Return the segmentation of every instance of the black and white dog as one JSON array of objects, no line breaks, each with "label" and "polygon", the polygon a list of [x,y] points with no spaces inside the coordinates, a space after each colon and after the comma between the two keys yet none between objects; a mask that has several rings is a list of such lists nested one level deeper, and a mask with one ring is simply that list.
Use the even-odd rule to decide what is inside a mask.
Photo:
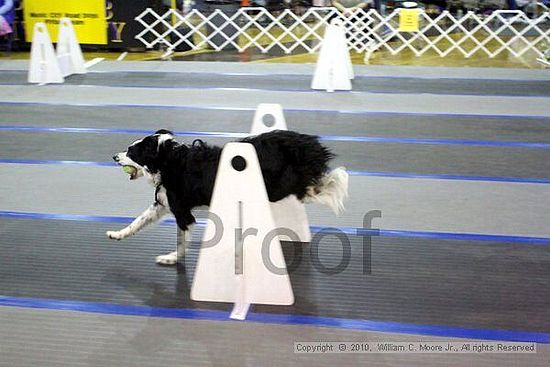
[{"label": "black and white dog", "polygon": [[[106,233],[109,238],[119,240],[133,235],[150,223],[154,223],[169,212],[175,216],[179,228],[189,237],[190,226],[196,222],[191,210],[196,207],[210,204],[221,151],[220,147],[209,145],[200,140],[195,140],[191,145],[179,144],[174,139],[173,133],[167,130],[159,130],[154,134],[137,141],[130,145],[126,152],[117,153],[113,158],[118,164],[127,168],[131,181],[144,175],[155,188],[155,202],[138,217],[131,224],[119,231],[110,231]],[[347,196],[348,186],[348,175],[343,166],[329,172],[328,163],[334,156],[327,148],[320,144],[318,137],[289,131],[275,131],[247,138],[239,141],[252,144],[256,149],[269,199],[273,203],[293,194],[304,203],[315,202],[329,206],[338,215],[343,209],[343,202]],[[177,263],[177,251],[156,257],[157,263],[168,265]]]}]

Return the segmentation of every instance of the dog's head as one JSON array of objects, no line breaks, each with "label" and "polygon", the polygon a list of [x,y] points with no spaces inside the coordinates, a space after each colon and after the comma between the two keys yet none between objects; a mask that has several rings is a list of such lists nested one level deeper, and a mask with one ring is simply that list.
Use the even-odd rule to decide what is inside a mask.
[{"label": "dog's head", "polygon": [[126,152],[117,153],[113,157],[114,161],[121,166],[126,167],[132,167],[124,170],[130,175],[130,180],[134,180],[145,175],[153,175],[157,173],[160,167],[161,162],[160,151],[164,144],[173,140],[173,133],[168,130],[161,129],[151,135],[136,141],[129,146]]}]

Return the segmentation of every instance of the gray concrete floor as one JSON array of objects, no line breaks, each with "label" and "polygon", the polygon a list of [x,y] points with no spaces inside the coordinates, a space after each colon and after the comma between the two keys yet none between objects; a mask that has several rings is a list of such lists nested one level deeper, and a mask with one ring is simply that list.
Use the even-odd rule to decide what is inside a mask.
[{"label": "gray concrete floor", "polygon": [[[469,233],[541,237],[550,237],[550,229],[542,218],[547,217],[550,204],[550,185],[451,180],[419,179],[353,176],[350,182],[350,197],[358,200],[349,200],[345,213],[338,218],[327,208],[312,204],[307,207],[311,224],[319,226],[339,226],[362,227],[364,214],[372,210],[381,210],[383,217],[374,221],[377,228],[400,230]],[[0,170],[2,210],[58,214],[135,216],[143,211],[153,201],[153,192],[149,185],[144,181],[130,182],[121,170],[115,167],[100,167],[14,164],[2,164]],[[205,218],[204,212],[199,212],[199,218]]]},{"label": "gray concrete floor", "polygon": [[[236,112],[250,112],[261,102],[280,103],[294,115],[300,130],[330,134],[365,136],[375,131],[380,136],[429,136],[504,140],[515,139],[549,142],[550,103],[543,97],[511,96],[456,96],[447,94],[313,93],[260,91],[178,90],[85,86],[49,86],[5,85],[0,100],[0,125],[136,128],[155,130],[166,120],[180,131],[245,131],[252,121],[213,112],[219,121],[200,122],[213,108]],[[294,341],[335,340],[411,341],[452,339],[302,326],[154,318],[150,317],[101,315],[77,312],[0,307],[0,366],[125,366],[146,365],[235,366],[284,365],[463,366],[471,365],[530,366],[548,365],[549,349],[541,344],[537,355],[341,355],[305,356],[291,353]],[[337,219],[327,209],[311,205],[307,207],[311,225],[359,227],[367,210],[382,210],[382,217],[373,226],[385,229],[541,237],[550,237],[547,221],[550,204],[550,184],[354,176],[350,183],[351,198],[346,213]],[[143,182],[131,183],[118,168],[51,164],[37,165],[0,163],[0,210],[39,213],[120,216],[136,216],[152,201],[152,190]],[[525,280],[537,290],[538,318],[550,309],[550,299],[542,269],[549,264],[545,256],[522,260],[520,246],[497,244],[483,250],[474,242],[460,247],[475,260],[477,274],[467,274],[473,283],[483,275],[493,284],[504,282],[510,264],[518,264],[514,286]],[[88,150],[90,159],[107,160],[97,158],[103,136],[59,133],[16,133],[0,130],[0,159],[53,159],[82,160],[77,151]],[[486,156],[472,148],[461,147],[456,151],[470,172],[541,178],[548,178],[547,150],[510,150],[500,147]],[[208,63],[104,63],[93,68],[97,72],[208,72],[274,74],[311,74],[313,65],[299,65]],[[357,67],[357,75],[432,78],[530,80],[549,81],[550,75],[540,70],[365,67]],[[379,162],[387,162],[393,153],[395,162],[416,170],[422,157],[425,172],[456,174],[460,165],[447,158],[452,148],[445,146],[439,150],[402,150],[397,144],[378,156]],[[78,259],[77,243],[66,243],[61,233],[47,233],[48,242],[56,241],[69,252],[63,259],[33,259],[19,279],[20,288],[7,295],[20,296],[33,287],[44,287],[39,269]],[[450,304],[475,309],[475,304],[495,305],[495,312],[486,311],[469,320],[489,323],[499,317],[498,305],[518,295],[507,294],[505,285],[491,293],[503,299],[484,300],[483,291],[468,284],[448,294]],[[377,149],[361,143],[336,145],[340,160],[352,162],[362,169],[372,169],[375,162],[362,159]],[[424,262],[426,276],[465,265],[452,262],[459,250],[449,249],[439,268],[428,268],[430,255],[420,241],[415,243]],[[529,293],[520,307],[503,312],[522,325],[522,315],[529,315]],[[399,299],[399,285],[393,286],[394,303],[402,302],[402,314],[422,304],[411,298]],[[130,134],[106,138],[113,146],[112,153],[125,149],[122,142],[134,138]],[[5,238],[14,238],[13,223],[0,218],[0,234]],[[25,70],[26,63],[0,61],[0,70]],[[134,255],[131,260],[135,268],[125,266],[123,271],[139,273],[140,262],[153,258]],[[391,117],[351,118],[365,112],[405,113]],[[496,260],[502,267],[483,274],[484,259]],[[28,221],[28,238],[38,247],[42,233],[33,233],[32,221]],[[9,256],[14,244],[0,242],[8,260],[25,262]],[[152,284],[160,288],[170,270],[165,270]],[[395,251],[394,258],[406,270],[406,261]],[[135,241],[146,242],[153,238],[150,232]],[[18,254],[32,256],[32,248],[25,247]],[[17,270],[3,273],[4,280],[17,275]],[[137,108],[140,117],[128,118],[137,112],[119,112]],[[116,259],[96,259],[116,266]],[[538,276],[529,278],[530,265]],[[82,246],[90,245],[82,232]],[[47,270],[62,273],[63,268],[51,268]],[[321,118],[304,119],[310,113]],[[450,120],[449,115],[457,115],[461,120]],[[88,233],[88,237],[98,237],[104,234]],[[348,289],[336,282],[332,287]],[[332,122],[326,115],[339,116]]]},{"label": "gray concrete floor", "polygon": [[322,340],[356,342],[465,342],[467,340],[343,330],[305,326],[273,325],[233,322],[215,322],[209,321],[78,313],[63,311],[26,309],[2,307],[0,313],[2,343],[0,367],[23,366],[161,366],[304,366],[471,366],[545,366],[550,354],[550,346],[538,345],[536,354],[470,354],[466,355],[408,354],[294,354],[293,349],[295,342]]}]

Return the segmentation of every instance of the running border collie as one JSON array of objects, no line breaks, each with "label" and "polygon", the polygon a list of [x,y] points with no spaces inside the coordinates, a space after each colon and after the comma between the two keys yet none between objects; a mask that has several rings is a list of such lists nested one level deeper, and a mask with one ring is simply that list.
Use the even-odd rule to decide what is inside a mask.
[{"label": "running border collie", "polygon": [[[170,131],[162,129],[155,133],[131,144],[126,151],[114,155],[114,161],[125,168],[132,181],[144,175],[155,189],[155,198],[153,203],[128,226],[118,231],[107,231],[107,236],[111,239],[120,240],[135,234],[146,226],[157,221],[167,214],[173,213],[178,226],[185,234],[185,238],[189,238],[190,226],[196,222],[191,212],[194,207],[209,205],[211,198],[222,148],[209,145],[201,140],[196,140],[190,145],[180,144],[174,140],[174,134]],[[290,131],[278,130],[239,140],[254,146],[258,156],[269,200],[275,202],[294,194],[299,200],[305,203],[315,202],[329,206],[337,215],[344,210],[344,201],[348,193],[348,175],[344,167],[340,167],[330,171],[327,164],[335,155],[320,143],[318,137]],[[177,263],[177,251],[156,257],[157,264],[171,265]]]}]

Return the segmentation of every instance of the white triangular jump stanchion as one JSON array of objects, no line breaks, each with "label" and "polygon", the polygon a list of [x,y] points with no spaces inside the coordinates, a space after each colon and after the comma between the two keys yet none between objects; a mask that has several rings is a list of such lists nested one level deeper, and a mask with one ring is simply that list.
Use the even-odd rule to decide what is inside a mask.
[{"label": "white triangular jump stanchion", "polygon": [[46,24],[42,22],[36,22],[33,31],[28,80],[29,83],[49,84],[50,83],[63,83],[64,79],[60,69]]},{"label": "white triangular jump stanchion", "polygon": [[69,18],[61,18],[59,24],[59,28],[57,48],[57,57],[63,77],[74,74],[86,74],[86,70],[84,58],[72,23]]},{"label": "white triangular jump stanchion", "polygon": [[[251,129],[251,135],[257,135],[275,130],[288,130],[284,116],[282,107],[280,104],[262,103],[257,106],[254,117]],[[270,115],[273,118],[269,118]]]},{"label": "white triangular jump stanchion", "polygon": [[[311,242],[311,234],[305,206],[293,195],[279,201],[271,204],[272,213],[277,227],[290,230],[297,235],[297,239],[301,242]],[[281,104],[265,104],[259,104],[256,110],[251,130],[251,135],[256,135],[275,130],[288,130],[284,116]],[[279,239],[295,241],[295,238],[290,238],[281,232]],[[270,121],[266,121],[267,116],[271,116]]]},{"label": "white triangular jump stanchion", "polygon": [[[191,290],[191,299],[198,301],[223,302],[235,303],[231,318],[245,320],[250,304],[290,305],[294,303],[294,297],[280,243],[277,237],[266,190],[256,152],[252,144],[245,143],[228,143],[222,151],[209,212],[217,214],[223,227],[210,220],[205,231]],[[214,243],[208,244],[215,236],[219,239]]]},{"label": "white triangular jump stanchion", "polygon": [[351,90],[352,86],[351,81],[354,77],[353,69],[346,41],[345,30],[341,21],[335,19],[327,27],[322,43],[311,86],[312,89],[321,90],[325,90],[328,92],[332,92],[336,90]]},{"label": "white triangular jump stanchion", "polygon": [[341,61],[345,64],[347,71],[349,80],[353,80],[355,76],[354,75],[353,65],[351,61],[351,57],[347,46],[346,31],[344,25],[339,19],[335,19],[331,22],[338,28],[337,35],[338,42],[337,43],[340,49],[338,53],[343,60]]}]

